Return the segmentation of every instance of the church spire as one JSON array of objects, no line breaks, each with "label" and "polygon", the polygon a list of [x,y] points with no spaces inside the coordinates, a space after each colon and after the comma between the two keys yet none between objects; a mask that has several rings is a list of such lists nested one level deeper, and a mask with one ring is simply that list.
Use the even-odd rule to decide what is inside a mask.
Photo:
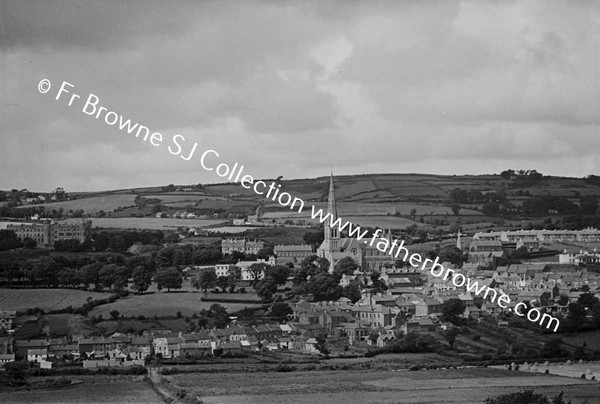
[{"label": "church spire", "polygon": [[[333,223],[338,217],[335,195],[333,178],[333,174],[331,171],[330,179],[328,199],[328,204],[327,211],[330,215],[330,223]],[[325,233],[324,235],[326,240],[337,239],[340,237],[339,228],[331,228],[329,225],[325,224]],[[338,243],[334,243],[336,248]]]}]

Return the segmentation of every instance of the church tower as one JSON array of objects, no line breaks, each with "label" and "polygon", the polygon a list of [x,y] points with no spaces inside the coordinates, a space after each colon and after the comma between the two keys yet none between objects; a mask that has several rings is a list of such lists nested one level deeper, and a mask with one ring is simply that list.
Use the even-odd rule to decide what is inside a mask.
[{"label": "church tower", "polygon": [[[325,222],[324,229],[324,239],[328,246],[330,252],[339,251],[340,245],[340,233],[338,227],[333,228],[326,223]],[[334,189],[333,175],[331,172],[330,180],[328,200],[328,205],[327,212],[330,216],[331,220],[329,223],[335,222],[338,217]]]},{"label": "church tower", "polygon": [[341,253],[342,242],[339,229],[336,224],[335,229],[330,226],[331,222],[334,222],[338,217],[334,188],[333,174],[331,174],[330,179],[328,199],[327,212],[329,214],[327,222],[324,223],[324,239],[321,245],[317,250],[317,256],[325,258],[330,262],[329,272],[332,273],[335,266],[337,254]]}]

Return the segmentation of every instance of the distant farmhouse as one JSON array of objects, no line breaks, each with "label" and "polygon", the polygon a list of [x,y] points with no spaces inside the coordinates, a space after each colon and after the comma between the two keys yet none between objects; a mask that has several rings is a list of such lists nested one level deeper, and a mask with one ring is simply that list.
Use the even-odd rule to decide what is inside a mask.
[{"label": "distant farmhouse", "polygon": [[48,221],[41,223],[34,223],[12,224],[7,225],[7,230],[11,230],[15,232],[17,236],[22,240],[28,237],[36,241],[39,245],[52,246],[55,241],[66,240],[77,240],[82,243],[91,236],[91,220],[83,221],[79,223],[59,223]]}]

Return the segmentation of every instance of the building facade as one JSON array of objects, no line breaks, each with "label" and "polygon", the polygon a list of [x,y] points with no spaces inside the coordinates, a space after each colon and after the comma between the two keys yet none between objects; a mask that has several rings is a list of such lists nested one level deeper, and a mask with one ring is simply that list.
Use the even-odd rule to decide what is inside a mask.
[{"label": "building facade", "polygon": [[15,232],[17,236],[22,240],[28,237],[36,241],[39,245],[52,246],[55,241],[66,240],[77,240],[82,243],[89,239],[91,235],[91,220],[83,221],[76,223],[58,223],[50,221],[42,223],[33,223],[11,224],[7,225],[7,229]]},{"label": "building facade", "polygon": [[231,238],[227,239],[222,239],[221,244],[222,254],[230,254],[235,251],[240,252],[246,254],[257,254],[264,246],[264,242],[259,240],[250,240],[243,238]]}]

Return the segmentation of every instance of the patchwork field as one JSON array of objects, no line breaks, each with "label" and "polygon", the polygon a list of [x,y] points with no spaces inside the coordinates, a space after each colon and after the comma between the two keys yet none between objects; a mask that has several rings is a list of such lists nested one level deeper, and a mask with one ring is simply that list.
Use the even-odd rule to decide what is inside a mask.
[{"label": "patchwork field", "polygon": [[561,391],[565,391],[565,398],[575,404],[581,403],[586,399],[594,403],[600,392],[600,384],[596,382],[545,375],[484,368],[425,371],[412,372],[406,371],[323,371],[282,373],[262,373],[258,378],[256,373],[220,373],[184,374],[166,377],[178,385],[193,389],[199,394],[204,403],[292,403],[297,404],[332,403],[360,404],[369,403],[444,403],[481,404],[487,397],[518,391],[523,388],[532,387],[537,391],[549,395],[555,395]]},{"label": "patchwork field", "polygon": [[46,311],[54,309],[61,309],[69,306],[78,307],[83,305],[90,296],[93,300],[110,297],[110,294],[67,289],[0,289],[0,308],[7,310],[15,310],[22,311],[31,308],[38,307]]},{"label": "patchwork field", "polygon": [[[92,218],[92,227],[127,229],[146,229],[155,230],[172,229],[180,227],[194,227],[199,228],[221,224],[225,222],[224,220],[183,219],[167,218],[132,218]],[[82,219],[68,219],[62,222],[80,222]]]},{"label": "patchwork field", "polygon": [[[207,309],[215,302],[201,302],[202,293],[190,292],[183,292],[161,292],[142,295],[132,295],[118,300],[112,303],[96,307],[90,314],[96,316],[100,314],[105,318],[109,317],[112,310],[118,310],[122,315],[129,316],[134,316],[143,315],[147,317],[159,316],[175,316],[179,310],[184,316],[190,316],[194,313],[198,313],[201,309]],[[233,303],[218,303],[226,308],[230,313],[241,310],[245,307],[256,307],[259,305],[248,303],[249,304]]]},{"label": "patchwork field", "polygon": [[[94,213],[102,210],[108,212],[121,207],[133,206],[136,194],[107,194],[109,195],[91,197],[73,200],[49,203],[41,205],[33,205],[43,207],[47,210],[58,209],[62,208],[66,212],[70,210],[78,210],[82,209],[86,213]],[[31,205],[25,205],[25,207],[33,206]]]}]

